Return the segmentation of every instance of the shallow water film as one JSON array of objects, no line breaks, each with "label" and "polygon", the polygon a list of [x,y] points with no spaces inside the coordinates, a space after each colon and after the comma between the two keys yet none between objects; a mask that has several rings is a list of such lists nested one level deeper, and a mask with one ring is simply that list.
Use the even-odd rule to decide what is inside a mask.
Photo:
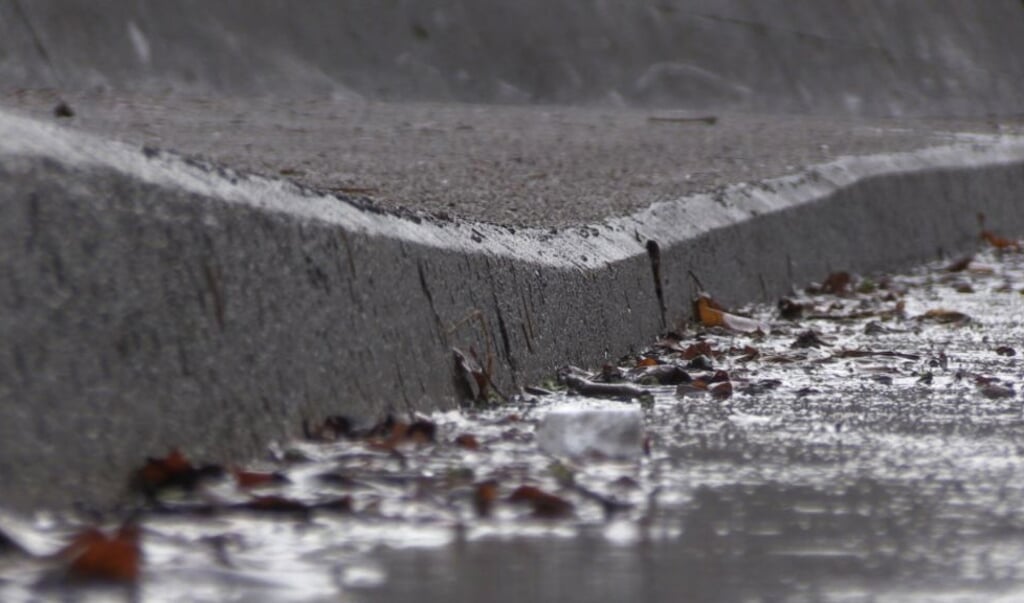
[{"label": "shallow water film", "polygon": [[776,304],[726,311],[708,296],[695,300],[695,322],[665,336],[646,350],[602,367],[567,368],[506,404],[417,417],[393,417],[365,426],[338,416],[305,427],[305,440],[273,446],[265,460],[243,467],[204,466],[183,449],[160,459],[141,459],[133,482],[143,501],[137,508],[98,517],[43,515],[27,519],[0,514],[0,601],[50,600],[231,601],[557,600],[562,601],[683,600],[716,601],[1024,601],[1024,423],[1021,412],[1024,377],[1024,254],[1009,244],[974,257],[929,265],[903,275],[865,277],[836,273]]}]

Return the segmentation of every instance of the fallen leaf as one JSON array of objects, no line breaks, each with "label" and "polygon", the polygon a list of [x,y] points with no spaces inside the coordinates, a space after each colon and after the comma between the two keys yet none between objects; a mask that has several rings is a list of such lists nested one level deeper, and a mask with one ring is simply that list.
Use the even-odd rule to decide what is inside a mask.
[{"label": "fallen leaf", "polygon": [[454,439],[454,443],[460,447],[469,450],[478,450],[480,446],[476,437],[470,434],[460,434]]},{"label": "fallen leaf", "polygon": [[780,317],[786,320],[797,320],[801,318],[808,306],[787,298],[781,298],[777,305],[780,315]]},{"label": "fallen leaf", "polygon": [[996,249],[1005,250],[1011,249],[1017,251],[1021,251],[1021,242],[1004,238],[985,228],[986,218],[985,213],[979,212],[977,215],[978,222],[981,229],[980,235],[983,240]]},{"label": "fallen leaf", "polygon": [[133,582],[138,578],[141,560],[140,529],[134,524],[128,523],[121,526],[115,534],[110,536],[97,528],[90,528],[78,534],[56,555],[67,562],[68,572],[72,577],[80,579],[120,582]]},{"label": "fallen leaf", "polygon": [[990,231],[982,230],[981,236],[988,244],[997,249],[1004,250],[1008,250],[1021,251],[1021,242],[1002,237]]},{"label": "fallen leaf", "polygon": [[1011,357],[1016,355],[1016,350],[1009,346],[1000,346],[995,349],[995,353],[999,355],[1004,356]]},{"label": "fallen leaf", "polygon": [[162,490],[169,488],[181,488],[187,491],[193,490],[200,480],[206,477],[219,477],[223,475],[223,469],[215,465],[207,465],[197,468],[177,449],[173,449],[164,459],[148,458],[145,465],[136,472],[134,482],[147,496],[154,496]]},{"label": "fallen leaf", "polygon": [[749,362],[758,359],[761,355],[760,351],[756,348],[747,344],[741,348],[734,347],[729,349],[729,354],[735,356],[735,360],[738,362]]},{"label": "fallen leaf", "polygon": [[475,485],[473,501],[475,510],[479,517],[489,517],[492,511],[494,502],[496,501],[498,494],[498,483],[494,480],[488,480]]},{"label": "fallen leaf", "polygon": [[722,383],[718,383],[708,388],[713,398],[720,400],[728,399],[733,393],[733,387],[731,382],[726,382]]},{"label": "fallen leaf", "polygon": [[269,512],[292,513],[306,514],[311,511],[311,507],[305,503],[281,496],[273,495],[253,497],[251,500],[239,504],[236,508],[262,512]]},{"label": "fallen leaf", "polygon": [[508,500],[513,503],[527,503],[532,507],[533,513],[536,517],[545,518],[562,518],[572,515],[574,508],[573,504],[555,495],[545,492],[534,486],[524,485],[518,488],[509,496]]},{"label": "fallen leaf", "polygon": [[698,357],[703,356],[711,358],[715,356],[716,354],[711,343],[707,341],[699,341],[681,350],[681,355],[684,360],[692,360]]},{"label": "fallen leaf", "polygon": [[304,420],[302,424],[303,432],[305,438],[312,441],[329,442],[337,441],[338,439],[354,437],[354,428],[351,420],[344,416],[337,415],[327,417],[320,425],[312,427]]},{"label": "fallen leaf", "polygon": [[841,271],[829,274],[821,285],[813,291],[819,293],[837,295],[842,295],[850,292],[853,279],[849,272]]},{"label": "fallen leaf", "polygon": [[709,296],[705,293],[700,293],[694,303],[694,312],[699,322],[706,327],[720,327],[744,333],[767,332],[767,327],[753,319],[728,313]]},{"label": "fallen leaf", "polygon": [[233,467],[231,471],[236,481],[238,487],[245,489],[279,485],[289,483],[288,479],[284,474],[277,472],[259,472],[243,470],[237,467]]},{"label": "fallen leaf", "polygon": [[425,419],[418,419],[409,425],[405,432],[404,436],[404,440],[420,444],[434,443],[435,439],[437,428],[435,423]]},{"label": "fallen leaf", "polygon": [[418,419],[409,424],[396,420],[389,414],[384,420],[368,432],[368,438],[367,445],[371,448],[377,450],[392,451],[401,444],[410,443],[419,445],[433,443],[436,436],[436,424],[425,419]]},{"label": "fallen leaf", "polygon": [[950,272],[961,272],[966,270],[973,260],[973,256],[965,256],[955,261],[944,268],[945,271]]}]

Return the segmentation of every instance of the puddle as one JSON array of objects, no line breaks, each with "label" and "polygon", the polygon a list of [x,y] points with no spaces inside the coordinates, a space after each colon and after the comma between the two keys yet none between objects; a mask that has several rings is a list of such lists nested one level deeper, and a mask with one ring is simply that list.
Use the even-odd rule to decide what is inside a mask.
[{"label": "puddle", "polygon": [[[46,558],[90,522],[73,516],[0,517],[0,597],[3,601],[132,599],[149,601],[526,600],[921,601],[1013,600],[1024,588],[1024,421],[1021,410],[1024,372],[1024,255],[988,253],[955,272],[937,263],[898,277],[826,281],[833,293],[801,293],[784,309],[760,305],[739,311],[770,332],[749,334],[695,326],[652,349],[646,362],[634,357],[581,379],[654,372],[665,363],[681,366],[689,380],[680,385],[632,384],[651,391],[643,400],[586,399],[563,389],[488,410],[436,413],[415,424],[333,441],[303,441],[275,447],[260,470],[280,472],[288,482],[244,491],[232,477],[202,479],[192,493],[164,491],[138,515],[143,559],[140,578],[129,586],[66,583],[67,560]],[[644,450],[637,459],[554,459],[540,451],[535,432],[548,412],[570,405],[592,409],[643,409]],[[328,440],[343,428],[312,427],[313,434]]]}]

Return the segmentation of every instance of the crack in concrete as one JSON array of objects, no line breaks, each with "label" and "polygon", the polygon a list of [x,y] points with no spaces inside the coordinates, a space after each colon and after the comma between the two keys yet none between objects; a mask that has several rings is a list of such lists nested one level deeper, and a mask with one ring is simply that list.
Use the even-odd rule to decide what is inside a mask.
[{"label": "crack in concrete", "polygon": [[658,300],[661,319],[661,323],[662,329],[666,328],[667,322],[667,309],[663,290],[661,266],[661,255],[659,243],[652,239],[648,239],[645,246],[650,261],[654,282],[655,292]]}]

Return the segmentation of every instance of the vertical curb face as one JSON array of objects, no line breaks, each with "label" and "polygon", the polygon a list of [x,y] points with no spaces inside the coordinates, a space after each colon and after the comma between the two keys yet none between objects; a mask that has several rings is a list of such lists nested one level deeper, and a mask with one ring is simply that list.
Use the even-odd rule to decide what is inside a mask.
[{"label": "vertical curb face", "polygon": [[591,364],[615,357],[685,319],[694,290],[690,272],[727,304],[772,297],[834,269],[880,270],[966,249],[976,242],[978,211],[1005,234],[1024,232],[1024,140],[988,137],[907,154],[845,159],[809,169],[801,175],[653,205],[637,214],[555,233],[462,222],[420,221],[363,211],[354,204],[304,191],[292,185],[152,153],[0,113],[0,388],[0,474],[0,497],[12,507],[114,502],[123,492],[123,477],[147,455],[159,455],[175,445],[210,461],[259,453],[268,442],[295,435],[303,419],[451,408],[458,404],[452,349],[493,357],[496,383],[505,391],[547,376],[561,363]]}]

